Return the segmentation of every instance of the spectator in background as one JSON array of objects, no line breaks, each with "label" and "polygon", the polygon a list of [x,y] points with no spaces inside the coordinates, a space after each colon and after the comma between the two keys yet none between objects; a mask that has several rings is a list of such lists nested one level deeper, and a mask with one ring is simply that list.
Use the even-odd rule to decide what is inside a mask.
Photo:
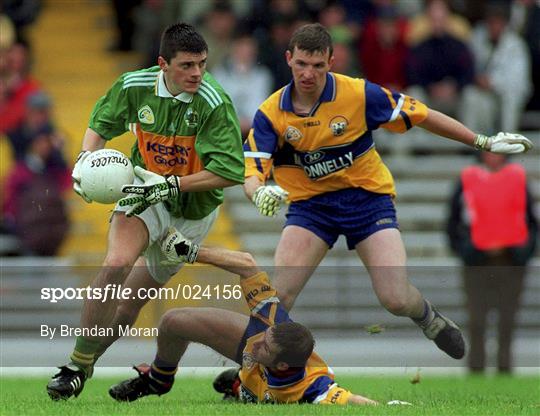
[{"label": "spectator in background", "polygon": [[2,60],[1,66],[3,67],[5,65],[4,61],[5,61],[4,55],[5,51],[11,47],[15,42],[16,36],[16,30],[14,25],[10,18],[6,15],[1,13],[1,7],[0,10],[0,57]]},{"label": "spectator in background", "polygon": [[184,3],[160,0],[143,0],[141,4],[133,11],[133,18],[135,29],[132,42],[134,49],[142,54],[142,67],[149,67],[155,65],[159,54],[160,39],[163,28],[179,20],[181,15],[181,7]]},{"label": "spectator in background", "polygon": [[444,31],[449,35],[465,43],[469,42],[471,34],[471,28],[466,18],[451,11],[449,0],[426,0],[426,7],[425,11],[411,18],[406,41],[410,47],[414,47],[434,36],[435,32],[440,30],[437,26],[436,18],[435,14],[442,15],[444,10],[445,14],[444,23]]},{"label": "spectator in background", "polygon": [[[110,50],[114,52],[126,52],[132,50],[132,42],[135,29],[135,23],[134,18],[136,9],[140,4],[142,0],[111,0],[111,2],[114,13],[116,27],[117,37],[114,44],[110,45]],[[159,2],[163,0],[154,0],[154,2]]]},{"label": "spectator in background", "polygon": [[229,2],[225,1],[216,1],[213,6],[204,17],[204,25],[201,33],[205,39],[208,45],[208,50],[212,52],[207,57],[207,67],[210,72],[223,62],[231,44],[235,28],[238,23],[234,11]]},{"label": "spectator in background", "polygon": [[216,79],[229,94],[235,107],[237,114],[239,118],[242,135],[245,138],[250,129],[253,118],[259,106],[266,98],[270,94],[272,86],[272,76],[268,68],[261,65],[257,65],[257,54],[258,48],[257,41],[252,36],[245,32],[240,31],[236,35],[229,49],[230,53],[225,59],[223,63],[214,69],[212,73]]},{"label": "spectator in background", "polygon": [[534,253],[538,226],[533,211],[533,200],[527,189],[526,173],[521,165],[507,162],[506,155],[483,152],[480,156],[482,164],[465,168],[451,200],[450,213],[447,230],[452,249],[462,260],[464,264],[463,276],[469,316],[470,350],[468,360],[470,371],[481,372],[486,367],[485,345],[486,319],[489,311],[494,308],[498,313],[498,371],[503,372],[510,372],[512,367],[511,346],[516,314],[519,306],[525,271],[525,265]]},{"label": "spectator in background", "polygon": [[532,0],[524,0],[527,8],[526,18],[523,29],[523,35],[527,43],[532,63],[531,68],[532,72],[533,92],[527,108],[534,110],[540,110],[540,3]]},{"label": "spectator in background", "polygon": [[0,8],[3,14],[7,15],[13,23],[16,33],[16,38],[18,42],[26,43],[28,42],[26,28],[36,20],[40,13],[42,4],[42,0],[3,0],[0,4]]},{"label": "spectator in background", "polygon": [[333,53],[334,59],[332,66],[332,72],[344,74],[353,77],[359,77],[359,72],[354,57],[354,55],[350,47],[350,38],[346,36],[341,37],[340,34],[335,31],[331,31],[332,35],[335,40]]},{"label": "spectator in background", "polygon": [[403,90],[406,85],[405,69],[408,50],[405,40],[408,25],[406,20],[398,16],[396,9],[391,5],[378,8],[374,17],[368,20],[358,46],[359,57],[365,77],[373,82],[394,90]]},{"label": "spectator in background", "polygon": [[53,130],[51,136],[54,146],[51,161],[61,167],[66,168],[67,166],[62,154],[62,149],[64,142],[64,137],[52,127],[52,117],[51,119],[52,103],[50,97],[42,91],[39,91],[34,93],[27,98],[24,118],[17,128],[7,132],[7,136],[12,146],[15,159],[18,161],[25,159],[28,148],[34,139],[35,132],[45,125],[50,126]]},{"label": "spectator in background", "polygon": [[0,101],[0,133],[5,133],[18,127],[23,120],[25,115],[25,111],[26,101],[30,95],[40,89],[40,85],[30,74],[30,53],[27,45],[22,43],[15,43],[7,50],[2,58],[2,94],[3,98]]},{"label": "spectator in background", "polygon": [[318,21],[330,31],[335,28],[339,28],[348,32],[350,32],[346,19],[346,13],[345,9],[341,3],[336,1],[331,1],[323,8],[322,8],[318,14]]},{"label": "spectator in background", "polygon": [[54,131],[50,125],[46,124],[33,131],[32,140],[23,159],[19,160],[8,174],[4,185],[3,202],[3,212],[4,228],[9,230],[18,237],[21,243],[23,255],[52,256],[56,254],[69,229],[69,222],[64,199],[62,193],[71,188],[71,177],[69,168],[51,162],[56,149],[53,135]]},{"label": "spectator in background", "polygon": [[269,37],[266,42],[261,42],[259,53],[262,63],[271,70],[273,81],[272,90],[276,90],[289,83],[291,78],[290,69],[286,62],[283,58],[287,49],[289,40],[292,34],[294,25],[296,18],[284,15],[276,15],[273,19],[268,33]]},{"label": "spectator in background", "polygon": [[465,88],[461,119],[473,129],[491,132],[508,129],[515,132],[518,128],[521,115],[531,91],[530,57],[525,42],[508,27],[508,9],[505,5],[499,3],[488,6],[485,22],[476,27],[472,40],[472,47],[475,58],[476,76],[474,85]]},{"label": "spectator in background", "polygon": [[[533,0],[514,0],[512,4],[510,21],[509,26],[517,33],[521,35],[527,44],[531,60],[531,71],[532,75],[531,80],[533,84],[531,97],[526,109],[540,111],[540,2]],[[536,116],[536,120],[528,125],[533,128],[540,129],[540,118]]]},{"label": "spectator in background", "polygon": [[409,55],[406,66],[407,80],[410,87],[408,93],[433,108],[451,115],[456,115],[460,103],[462,89],[472,82],[474,74],[473,65],[473,58],[467,46],[458,38],[449,31],[450,13],[446,0],[429,0],[427,4],[427,17],[429,21],[430,35],[412,49]]},{"label": "spectator in background", "polygon": [[[353,51],[352,47],[356,32],[354,28],[347,20],[346,11],[341,2],[335,1],[330,1],[319,13],[319,23],[326,27],[334,42],[334,59],[332,71],[352,76],[359,76],[358,66],[353,58]],[[309,21],[302,24],[310,23]]]}]

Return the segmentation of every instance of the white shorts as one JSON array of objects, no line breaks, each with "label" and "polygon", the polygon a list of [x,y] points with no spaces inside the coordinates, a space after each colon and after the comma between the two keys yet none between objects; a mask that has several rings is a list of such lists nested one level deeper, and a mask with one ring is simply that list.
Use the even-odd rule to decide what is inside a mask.
[{"label": "white shorts", "polygon": [[[168,233],[169,227],[173,227],[180,231],[183,235],[197,244],[200,244],[208,234],[218,215],[219,208],[217,208],[207,216],[199,220],[190,220],[183,218],[178,218],[174,217],[168,212],[163,203],[159,203],[149,207],[138,216],[146,225],[149,235],[149,244],[143,255],[145,259],[148,270],[154,280],[160,284],[164,284],[183,267],[183,263],[171,266],[165,266],[160,263],[166,259],[161,249],[161,241]],[[114,212],[124,212],[128,210],[130,206],[123,207],[116,205]]]}]

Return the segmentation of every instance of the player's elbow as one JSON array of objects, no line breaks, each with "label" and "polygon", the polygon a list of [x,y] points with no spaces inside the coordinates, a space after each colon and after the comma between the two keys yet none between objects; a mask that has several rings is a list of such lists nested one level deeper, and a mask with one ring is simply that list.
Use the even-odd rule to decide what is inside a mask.
[{"label": "player's elbow", "polygon": [[248,278],[258,273],[259,271],[257,264],[254,258],[251,253],[245,252],[239,252],[238,259],[240,267],[236,268],[237,272],[241,278]]},{"label": "player's elbow", "polygon": [[243,266],[246,267],[257,267],[256,261],[255,260],[252,254],[247,252],[241,252],[242,262]]}]

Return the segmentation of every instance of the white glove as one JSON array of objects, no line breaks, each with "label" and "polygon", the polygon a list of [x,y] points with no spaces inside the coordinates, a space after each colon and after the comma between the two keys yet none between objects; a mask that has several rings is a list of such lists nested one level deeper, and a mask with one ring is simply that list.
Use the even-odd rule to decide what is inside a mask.
[{"label": "white glove", "polygon": [[194,263],[196,260],[200,246],[194,243],[185,237],[178,231],[175,228],[171,227],[168,232],[161,245],[162,251],[168,260],[160,262],[163,265],[176,265],[182,263]]},{"label": "white glove", "polygon": [[176,176],[165,177],[144,169],[137,165],[134,169],[135,175],[144,182],[140,185],[123,185],[122,192],[129,194],[134,194],[123,198],[118,201],[119,206],[132,206],[126,213],[127,217],[140,214],[150,206],[176,197],[180,192],[180,178]]},{"label": "white glove", "polygon": [[413,405],[409,402],[398,400],[392,400],[388,402],[387,401],[387,405]]},{"label": "white glove", "polygon": [[495,136],[477,135],[474,141],[474,145],[477,149],[489,151],[495,153],[509,154],[522,153],[527,151],[533,148],[533,143],[528,139],[522,135],[502,132],[500,132]]},{"label": "white glove", "polygon": [[72,173],[73,188],[75,192],[83,198],[87,203],[91,203],[92,199],[87,196],[83,191],[80,184],[81,182],[81,171],[82,165],[84,161],[91,153],[91,152],[87,150],[82,150],[79,154],[76,160]]},{"label": "white glove", "polygon": [[288,192],[284,190],[279,186],[261,186],[256,189],[252,197],[253,202],[262,215],[271,217],[276,216],[281,207],[281,203],[285,201],[288,196]]}]

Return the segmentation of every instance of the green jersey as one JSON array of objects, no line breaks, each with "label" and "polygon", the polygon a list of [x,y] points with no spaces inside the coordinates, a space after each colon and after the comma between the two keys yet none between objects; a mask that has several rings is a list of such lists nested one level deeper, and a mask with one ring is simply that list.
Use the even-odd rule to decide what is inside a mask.
[{"label": "green jersey", "polygon": [[[150,68],[123,74],[105,95],[97,101],[88,126],[107,141],[130,130],[136,137],[131,157],[133,163],[158,174],[184,176],[206,170],[231,181],[244,183],[244,162],[241,136],[238,119],[230,99],[221,87],[207,71],[204,75],[201,84],[196,94],[183,93],[173,97],[165,86],[164,76],[158,65]],[[172,216],[195,220],[204,218],[223,202],[223,189],[215,189],[210,191],[181,193],[176,199],[165,203]]]}]

